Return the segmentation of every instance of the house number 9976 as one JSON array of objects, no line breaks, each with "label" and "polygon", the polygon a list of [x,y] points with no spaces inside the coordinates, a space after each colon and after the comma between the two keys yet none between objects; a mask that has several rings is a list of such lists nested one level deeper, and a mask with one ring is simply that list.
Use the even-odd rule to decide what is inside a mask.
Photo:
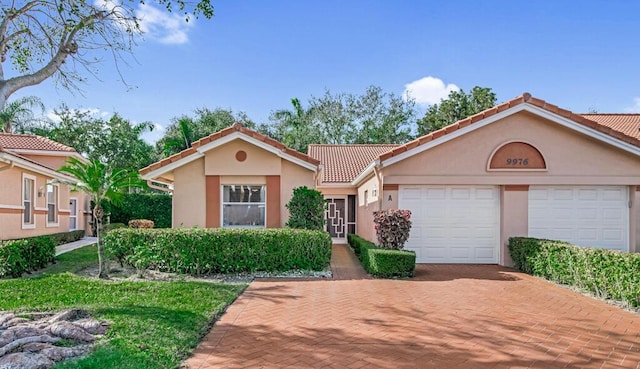
[{"label": "house number 9976", "polygon": [[525,166],[529,164],[528,158],[507,158],[506,161],[507,165],[525,165]]}]

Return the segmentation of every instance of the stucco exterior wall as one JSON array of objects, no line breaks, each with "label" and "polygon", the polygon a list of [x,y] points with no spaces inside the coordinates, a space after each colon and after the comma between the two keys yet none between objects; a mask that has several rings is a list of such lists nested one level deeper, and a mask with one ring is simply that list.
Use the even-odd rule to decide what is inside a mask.
[{"label": "stucco exterior wall", "polygon": [[172,227],[192,227],[196,226],[202,228],[206,227],[206,188],[204,172],[205,159],[201,158],[197,160],[175,169],[174,174],[173,211]]},{"label": "stucco exterior wall", "polygon": [[[281,158],[272,153],[239,139],[237,139],[226,144],[211,150],[205,154],[205,175],[210,175],[241,176],[250,175],[254,176],[259,175],[279,175],[282,169]],[[236,159],[236,154],[240,151],[246,152],[246,158],[243,162]]]},{"label": "stucco exterior wall", "polygon": [[502,186],[500,195],[500,217],[501,223],[500,252],[500,265],[513,266],[513,262],[509,254],[508,247],[508,241],[510,237],[528,236],[528,191],[523,189],[515,190],[510,190],[508,187]]},{"label": "stucco exterior wall", "polygon": [[[69,186],[62,184],[58,184],[57,215],[57,223],[47,223],[47,203],[46,188],[47,184],[52,178],[18,167],[0,171],[0,239],[13,239],[65,232],[69,231],[69,217],[70,213],[69,200],[71,196]],[[23,227],[23,218],[22,187],[23,173],[35,178],[34,211],[34,227]],[[86,229],[86,223],[80,207],[78,217],[78,229]],[[84,206],[84,196],[73,196],[78,198],[79,206]]]},{"label": "stucco exterior wall", "polygon": [[51,156],[41,155],[25,154],[21,155],[25,157],[31,159],[48,167],[52,169],[56,170],[66,164],[66,160],[70,157],[68,156]]}]

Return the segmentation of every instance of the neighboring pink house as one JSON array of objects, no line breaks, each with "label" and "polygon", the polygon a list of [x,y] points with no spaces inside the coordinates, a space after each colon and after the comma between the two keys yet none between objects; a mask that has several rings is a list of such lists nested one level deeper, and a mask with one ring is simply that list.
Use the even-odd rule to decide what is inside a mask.
[{"label": "neighboring pink house", "polygon": [[282,227],[288,217],[286,207],[293,188],[303,185],[319,189],[328,201],[327,229],[336,242],[345,242],[347,233],[355,233],[375,242],[372,214],[377,209],[399,208],[411,210],[413,223],[410,238],[405,248],[416,252],[418,262],[511,264],[506,244],[510,236],[526,236],[564,240],[581,245],[635,252],[640,251],[640,191],[640,114],[576,114],[526,94],[402,145],[310,145],[308,156],[294,151],[271,139],[238,124],[198,141],[190,148],[141,170],[144,179],[170,186],[173,192],[173,226],[208,227]]},{"label": "neighboring pink house", "polygon": [[56,172],[69,157],[82,158],[75,150],[69,147],[39,136],[0,133],[0,240],[20,238],[87,229],[88,214],[86,210],[89,206],[83,194],[70,191],[69,186],[59,182],[74,179]]}]

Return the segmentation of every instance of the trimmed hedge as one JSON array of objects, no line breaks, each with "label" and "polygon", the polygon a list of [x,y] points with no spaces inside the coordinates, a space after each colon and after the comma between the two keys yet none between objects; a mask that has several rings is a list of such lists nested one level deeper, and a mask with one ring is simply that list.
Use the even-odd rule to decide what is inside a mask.
[{"label": "trimmed hedge", "polygon": [[320,231],[289,229],[229,229],[225,228],[211,229],[129,229],[112,230],[104,236],[104,246],[106,251],[120,261],[141,269],[149,269],[193,275],[263,271],[272,272],[295,270],[323,270],[330,264],[332,240],[327,233]]},{"label": "trimmed hedge", "polygon": [[122,201],[119,205],[109,204],[105,206],[105,210],[109,213],[111,223],[119,223],[128,224],[130,220],[137,219],[146,219],[153,220],[156,228],[170,228],[172,224],[172,196],[167,194],[132,193],[123,195]]},{"label": "trimmed hedge", "polygon": [[387,249],[375,246],[374,244],[356,235],[348,234],[348,242],[360,260],[365,270],[370,274],[376,277],[384,278],[401,277],[412,277],[415,271],[416,255],[413,251]]},{"label": "trimmed hedge", "polygon": [[77,241],[81,239],[85,236],[85,230],[77,230],[73,231],[59,233],[43,236],[39,237],[52,237],[56,246],[68,243]]},{"label": "trimmed hedge", "polygon": [[103,232],[108,232],[114,229],[122,228],[126,228],[127,226],[126,224],[122,223],[111,223],[103,225]]},{"label": "trimmed hedge", "polygon": [[609,298],[626,301],[632,306],[640,306],[640,254],[615,251],[575,246],[566,242],[530,238],[514,237],[509,239],[509,249],[515,267],[521,271],[561,283],[585,289],[602,298]]},{"label": "trimmed hedge", "polygon": [[55,246],[56,248],[55,237],[49,236],[32,237],[24,239],[4,241],[0,242],[0,277],[4,277],[8,276],[15,277],[21,277],[24,273],[37,270],[43,268],[54,261],[55,257]]}]

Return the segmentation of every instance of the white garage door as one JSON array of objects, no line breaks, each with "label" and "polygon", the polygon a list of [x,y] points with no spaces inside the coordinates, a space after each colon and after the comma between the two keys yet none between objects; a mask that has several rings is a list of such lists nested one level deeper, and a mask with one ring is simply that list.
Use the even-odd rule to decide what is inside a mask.
[{"label": "white garage door", "polygon": [[499,222],[500,216],[498,187],[492,186],[402,186],[399,190],[399,208],[412,210],[412,225],[410,237],[404,249],[416,251],[417,263],[497,263],[499,248]]},{"label": "white garage door", "polygon": [[628,193],[626,186],[531,186],[529,190],[529,200],[528,223],[530,237],[567,241],[576,245],[628,251],[628,228],[629,224]]}]

